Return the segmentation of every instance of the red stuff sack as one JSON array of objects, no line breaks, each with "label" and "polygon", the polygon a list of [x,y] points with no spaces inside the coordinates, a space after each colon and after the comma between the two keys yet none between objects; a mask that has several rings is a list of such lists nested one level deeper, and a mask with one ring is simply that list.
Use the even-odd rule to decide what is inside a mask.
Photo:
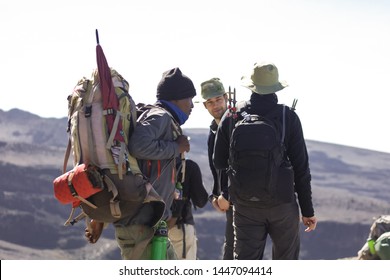
[{"label": "red stuff sack", "polygon": [[71,170],[65,173],[58,177],[53,181],[54,189],[54,194],[58,201],[64,204],[68,204],[72,203],[74,207],[79,205],[81,202],[85,202],[87,198],[103,190],[104,186],[102,176],[100,172],[96,166],[90,165],[80,164],[75,167]]}]

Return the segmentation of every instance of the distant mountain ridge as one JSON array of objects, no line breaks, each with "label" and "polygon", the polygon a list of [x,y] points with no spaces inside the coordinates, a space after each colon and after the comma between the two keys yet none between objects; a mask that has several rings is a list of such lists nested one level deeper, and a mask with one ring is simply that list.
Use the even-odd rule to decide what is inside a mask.
[{"label": "distant mountain ridge", "polygon": [[66,136],[67,122],[67,118],[42,118],[34,114],[17,109],[13,109],[7,112],[0,109],[0,127],[1,131],[0,136],[0,141],[6,140],[16,142],[22,142],[37,145],[43,145],[50,144],[50,146],[64,146],[67,142]]},{"label": "distant mountain ridge", "polygon": [[[84,224],[80,223],[73,227],[67,228],[62,225],[70,213],[70,205],[60,205],[52,195],[52,180],[60,174],[68,136],[66,132],[67,118],[44,118],[16,109],[7,112],[0,110],[0,217],[0,259],[111,259],[120,258],[113,236],[112,227],[106,229],[102,241],[95,245],[86,244],[83,235]],[[372,218],[382,214],[390,214],[390,154],[315,141],[307,140],[312,175],[313,197],[316,215],[320,221],[317,230],[312,233],[302,233],[301,259],[336,259],[355,255],[367,237]],[[199,241],[199,259],[219,259],[223,240],[224,222],[224,215],[216,212],[208,204],[205,209],[195,210],[195,219]],[[188,129],[183,131],[191,137],[191,151],[187,156],[200,164],[205,185],[211,193],[212,178],[208,165],[206,140],[208,129]]]}]

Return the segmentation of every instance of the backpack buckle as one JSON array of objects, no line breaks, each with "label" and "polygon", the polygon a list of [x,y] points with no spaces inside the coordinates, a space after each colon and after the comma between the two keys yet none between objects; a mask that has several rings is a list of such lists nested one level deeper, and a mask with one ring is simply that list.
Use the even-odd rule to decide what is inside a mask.
[{"label": "backpack buckle", "polygon": [[88,106],[86,106],[85,109],[85,117],[90,117],[92,113],[92,105]]},{"label": "backpack buckle", "polygon": [[115,114],[115,110],[112,108],[108,108],[104,111],[106,111],[106,115],[114,115]]}]

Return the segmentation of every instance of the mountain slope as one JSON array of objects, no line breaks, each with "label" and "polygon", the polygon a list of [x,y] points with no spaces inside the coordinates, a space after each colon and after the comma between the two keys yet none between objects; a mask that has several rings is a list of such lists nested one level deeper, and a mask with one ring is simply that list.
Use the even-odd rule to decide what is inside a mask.
[{"label": "mountain slope", "polygon": [[[53,179],[61,174],[61,168],[67,140],[66,127],[66,119],[46,119],[15,109],[7,112],[0,111],[0,220],[0,259],[119,259],[120,255],[115,243],[113,230],[111,226],[105,231],[101,240],[95,245],[87,244],[83,236],[85,225],[81,222],[72,227],[64,227],[63,224],[70,212],[70,205],[62,205],[53,197],[52,186]],[[301,259],[333,259],[354,256],[366,240],[373,217],[390,213],[389,203],[390,199],[390,154],[307,140],[312,176],[313,198],[316,214],[319,221],[317,230],[311,233],[302,233]],[[198,209],[194,213],[199,242],[199,259],[220,259],[225,223],[225,214],[217,213],[209,204],[203,209]],[[211,192],[212,178],[208,165],[206,141],[208,129],[189,129],[184,132],[191,137],[191,151],[187,156],[197,162],[201,168],[206,188]],[[268,246],[265,257],[270,258],[270,250]]]}]

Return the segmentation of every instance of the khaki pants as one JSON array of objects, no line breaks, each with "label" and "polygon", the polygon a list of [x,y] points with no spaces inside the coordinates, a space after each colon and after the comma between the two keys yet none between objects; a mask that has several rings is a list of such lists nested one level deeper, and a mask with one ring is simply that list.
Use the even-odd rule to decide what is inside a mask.
[{"label": "khaki pants", "polygon": [[197,239],[194,225],[188,224],[183,224],[178,226],[176,224],[173,228],[169,229],[168,235],[171,242],[173,246],[177,256],[179,260],[197,260]]},{"label": "khaki pants", "polygon": [[[151,241],[154,234],[154,230],[150,227],[143,225],[128,225],[130,226],[119,227],[121,226],[115,227],[115,234],[117,242],[121,252],[122,259],[127,260],[151,260]],[[167,260],[176,260],[177,257],[172,245],[168,239],[167,248]]]}]

